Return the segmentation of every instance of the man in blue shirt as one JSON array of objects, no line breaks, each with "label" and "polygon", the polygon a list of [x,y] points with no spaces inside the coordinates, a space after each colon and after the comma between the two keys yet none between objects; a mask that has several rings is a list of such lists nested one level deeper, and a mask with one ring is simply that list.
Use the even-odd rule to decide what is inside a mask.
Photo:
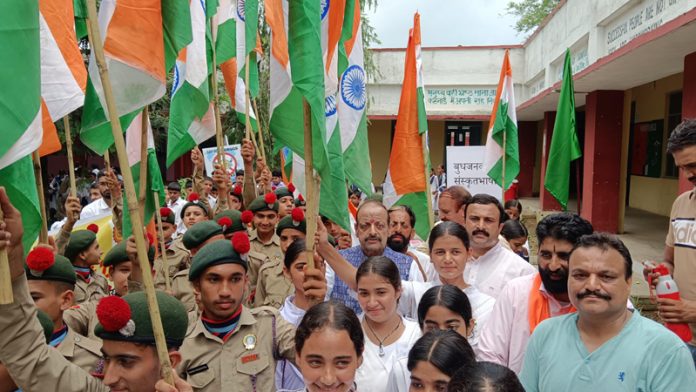
[{"label": "man in blue shirt", "polygon": [[[385,256],[394,262],[398,267],[402,280],[410,280],[409,271],[413,261],[410,256],[396,252],[387,247],[387,240],[389,236],[389,218],[387,209],[381,202],[374,200],[365,200],[358,209],[355,227],[356,233],[359,239],[360,245],[345,249],[339,252],[347,261],[357,268],[361,263],[371,256]],[[357,313],[362,313],[358,302],[346,284],[336,276],[333,276],[333,287],[331,291],[331,298],[343,302]],[[327,275],[327,282],[332,276]]]},{"label": "man in blue shirt", "polygon": [[597,233],[581,237],[570,255],[569,266],[568,293],[572,304],[577,308],[577,313],[546,319],[536,328],[528,345],[520,378],[527,392],[544,391],[692,391],[696,383],[696,370],[686,345],[674,334],[663,326],[626,307],[632,284],[632,260],[627,248],[616,236]]}]

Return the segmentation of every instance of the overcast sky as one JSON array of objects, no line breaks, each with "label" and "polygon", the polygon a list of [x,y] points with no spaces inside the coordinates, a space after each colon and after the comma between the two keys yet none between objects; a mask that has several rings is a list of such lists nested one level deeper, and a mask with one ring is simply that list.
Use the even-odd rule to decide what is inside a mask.
[{"label": "overcast sky", "polygon": [[518,44],[525,38],[513,29],[515,18],[505,13],[505,7],[509,0],[378,0],[377,10],[368,10],[370,22],[375,28],[382,43],[373,47],[405,47],[407,43],[408,29],[412,26],[414,13],[419,10],[421,17],[422,44],[424,47],[437,46]]}]

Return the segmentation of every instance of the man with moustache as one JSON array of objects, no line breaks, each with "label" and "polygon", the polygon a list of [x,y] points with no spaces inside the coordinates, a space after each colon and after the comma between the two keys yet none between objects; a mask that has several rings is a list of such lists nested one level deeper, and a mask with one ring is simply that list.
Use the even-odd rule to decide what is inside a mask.
[{"label": "man with moustache", "polygon": [[696,383],[696,371],[689,351],[679,337],[663,326],[626,307],[632,284],[632,261],[629,251],[616,236],[596,233],[581,237],[571,252],[568,264],[568,296],[577,312],[548,319],[540,323],[534,331],[528,344],[520,379],[527,392],[549,391],[691,391]]},{"label": "man with moustache", "polygon": [[485,194],[474,195],[465,207],[465,226],[471,242],[471,258],[465,266],[464,277],[466,282],[474,286],[487,295],[497,298],[505,284],[514,278],[536,273],[534,267],[510,250],[504,247],[499,239],[499,234],[507,215],[502,205],[495,197]]},{"label": "man with moustache", "polygon": [[[367,199],[358,207],[355,228],[359,241],[359,245],[339,251],[342,257],[357,268],[361,263],[371,256],[384,256],[390,259],[397,265],[402,280],[413,280],[414,278],[410,272],[413,259],[406,254],[398,253],[387,247],[387,239],[389,235],[389,218],[387,209],[380,201]],[[360,306],[350,289],[331,269],[327,268],[326,279],[331,298],[344,303],[357,313],[361,312]]]},{"label": "man with moustache", "polygon": [[538,223],[536,230],[539,243],[538,262],[538,273],[515,278],[506,285],[498,297],[486,327],[482,332],[477,349],[479,359],[504,365],[518,374],[521,370],[526,348],[531,334],[539,323],[548,318],[574,312],[575,308],[570,303],[567,286],[568,276],[568,258],[573,247],[582,236],[593,233],[593,227],[588,221],[575,214],[567,213],[558,213],[546,217]]},{"label": "man with moustache", "polygon": [[415,233],[416,216],[410,206],[402,205],[392,207],[388,210],[389,222],[389,236],[387,240],[387,246],[396,252],[408,255],[413,259],[409,273],[413,277],[413,281],[420,281],[424,282],[433,280],[437,275],[428,255],[419,251],[411,245],[410,241],[412,240]]},{"label": "man with moustache", "polygon": [[[665,242],[664,257],[664,263],[668,268],[673,276],[679,288],[681,297],[680,301],[669,299],[658,299],[658,305],[659,315],[664,322],[673,323],[689,323],[694,336],[691,342],[687,343],[696,364],[696,234],[696,190],[692,190],[679,196],[673,204],[670,216],[670,228]],[[696,186],[696,120],[692,119],[683,121],[672,133],[668,142],[667,151],[673,155],[676,166],[681,169],[692,184]],[[653,276],[652,282],[657,282],[657,276]]]}]

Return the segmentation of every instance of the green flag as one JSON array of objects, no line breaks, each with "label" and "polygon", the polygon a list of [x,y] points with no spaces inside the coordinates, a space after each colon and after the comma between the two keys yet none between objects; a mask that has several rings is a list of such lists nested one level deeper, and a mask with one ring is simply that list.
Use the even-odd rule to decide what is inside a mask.
[{"label": "green flag", "polygon": [[573,86],[570,51],[566,50],[563,78],[548,158],[545,179],[545,187],[566,211],[569,194],[570,162],[582,156],[582,154],[576,131],[574,90]]}]

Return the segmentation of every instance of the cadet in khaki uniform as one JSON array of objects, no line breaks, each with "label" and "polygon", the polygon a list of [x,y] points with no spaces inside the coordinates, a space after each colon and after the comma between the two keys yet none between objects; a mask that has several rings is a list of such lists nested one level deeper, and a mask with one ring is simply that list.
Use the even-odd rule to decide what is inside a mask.
[{"label": "cadet in khaki uniform", "polygon": [[[258,278],[254,300],[254,306],[272,306],[276,308],[280,308],[284,302],[286,297],[290,295],[294,292],[294,288],[292,284],[285,276],[283,272],[283,260],[276,261],[274,260],[263,265],[259,271]],[[289,246],[297,239],[305,239],[306,235],[306,224],[304,213],[301,209],[296,207],[292,210],[291,214],[287,215],[280,220],[276,229],[276,233],[280,239],[280,245],[282,253],[285,254]]]},{"label": "cadet in khaki uniform", "polygon": [[30,293],[38,308],[46,313],[51,318],[54,325],[53,331],[48,344],[54,346],[66,359],[89,372],[95,371],[101,359],[101,343],[87,338],[72,330],[63,320],[63,312],[73,305],[76,275],[68,259],[59,255],[55,256],[48,248],[38,247],[28,254],[25,270]]},{"label": "cadet in khaki uniform", "polygon": [[89,301],[97,300],[108,294],[109,288],[108,281],[103,275],[96,273],[92,270],[92,266],[98,265],[102,254],[96,236],[98,229],[96,225],[93,224],[88,226],[88,230],[80,230],[72,232],[65,250],[64,256],[71,262],[77,276],[77,281],[75,287],[75,302],[78,304]]},{"label": "cadet in khaki uniform", "polygon": [[[195,326],[187,336],[181,349],[182,363],[176,369],[191,385],[195,391],[273,391],[276,359],[284,358],[294,361],[294,328],[281,317],[276,309],[269,307],[250,309],[242,305],[245,288],[248,283],[245,255],[249,250],[248,238],[243,234],[236,234],[232,241],[222,240],[213,242],[205,246],[194,256],[189,276],[196,292],[200,294],[202,313]],[[308,294],[323,301],[326,291],[326,284],[321,270],[307,271],[304,287]]]},{"label": "cadet in khaki uniform", "polygon": [[[172,241],[167,251],[167,260],[170,279],[181,271],[188,269],[190,265],[191,255],[189,251],[183,242],[183,236],[180,236]],[[199,200],[198,194],[192,193],[188,195],[187,203],[181,209],[180,216],[187,230],[197,223],[209,220],[209,211],[205,204]],[[155,262],[155,274],[154,278],[155,288],[162,290],[166,288],[164,269],[165,268],[163,259],[160,255]]]},{"label": "cadet in khaki uniform", "polygon": [[[127,295],[122,299],[114,296],[101,299],[99,315],[112,316],[101,319],[95,333],[103,340],[102,351],[106,359],[103,380],[95,378],[85,371],[67,360],[56,350],[50,349],[44,340],[42,328],[36,317],[36,306],[29,293],[24,265],[24,253],[22,243],[23,226],[21,214],[10,202],[4,187],[0,187],[0,207],[4,214],[4,223],[0,231],[0,252],[7,251],[12,283],[13,303],[0,305],[0,360],[20,388],[27,391],[59,391],[64,392],[126,390],[131,392],[154,391],[156,383],[162,384],[160,377],[161,370],[155,347],[145,294],[141,292]],[[187,327],[187,317],[185,309],[176,299],[162,292],[157,292],[157,298],[171,363],[175,367],[182,358],[177,350],[184,339]],[[131,318],[115,317],[129,314]]]},{"label": "cadet in khaki uniform", "polygon": [[294,194],[295,188],[293,184],[289,183],[287,187],[280,187],[275,189],[274,192],[276,194],[279,204],[279,218],[281,219],[290,214],[295,206],[294,201],[295,203]]},{"label": "cadet in khaki uniform", "polygon": [[251,233],[250,237],[251,245],[251,250],[248,261],[250,286],[253,294],[255,290],[258,278],[258,272],[263,264],[274,261],[282,262],[282,255],[279,238],[275,232],[278,216],[279,203],[275,194],[271,192],[263,196],[259,196],[249,205],[248,209],[253,215],[253,224],[255,229]]}]

